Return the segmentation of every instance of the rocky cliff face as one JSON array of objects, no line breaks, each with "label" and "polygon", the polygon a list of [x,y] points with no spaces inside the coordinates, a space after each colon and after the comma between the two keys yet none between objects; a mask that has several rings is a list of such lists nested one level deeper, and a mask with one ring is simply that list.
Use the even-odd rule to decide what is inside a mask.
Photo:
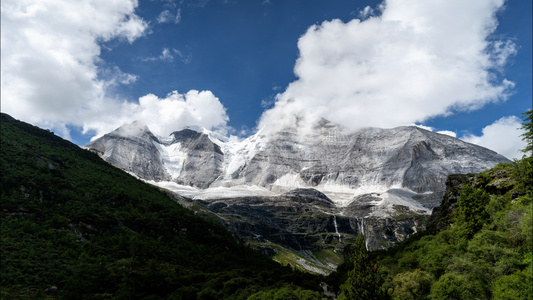
[{"label": "rocky cliff face", "polygon": [[123,126],[86,145],[87,148],[100,154],[102,158],[115,166],[135,174],[143,179],[158,181],[173,181],[183,185],[207,188],[222,172],[222,165],[224,158],[219,145],[212,142],[207,135],[190,129],[174,132],[167,138],[157,137],[151,133],[146,125],[136,122]]},{"label": "rocky cliff face", "polygon": [[312,187],[322,192],[338,205],[346,206],[368,193],[384,193],[391,189],[404,189],[420,194],[416,200],[429,209],[439,204],[441,194],[432,201],[427,195],[431,193],[441,193],[445,188],[446,177],[451,174],[479,172],[508,159],[488,149],[461,141],[452,137],[428,131],[414,126],[389,129],[366,128],[353,132],[347,132],[335,125],[324,120],[312,132],[304,134],[292,127],[268,136],[259,133],[239,143],[232,143],[216,137],[207,131],[201,132],[189,129],[174,132],[167,138],[156,137],[144,126],[134,123],[120,128],[90,143],[86,146],[101,154],[104,159],[119,167],[134,173],[143,179],[156,181],[171,181],[183,185],[202,188],[229,187],[243,185],[263,187],[275,193],[285,192],[297,188]]},{"label": "rocky cliff face", "polygon": [[162,159],[161,154],[157,147],[159,143],[158,139],[151,133],[147,126],[138,122],[121,127],[110,133],[109,133],[85,146],[96,152],[105,160],[115,166],[124,170],[135,174],[142,178],[149,178],[159,181],[171,180],[167,170],[161,163]]},{"label": "rocky cliff face", "polygon": [[157,137],[145,126],[135,123],[120,128],[90,143],[87,147],[99,153],[105,160],[146,180],[187,197],[195,204],[213,213],[234,232],[251,244],[275,256],[287,249],[297,254],[304,262],[301,267],[327,273],[335,264],[322,262],[314,253],[318,251],[340,251],[360,233],[365,235],[368,249],[386,248],[423,228],[433,209],[439,205],[444,194],[446,177],[451,174],[478,173],[508,159],[488,149],[464,142],[452,137],[428,131],[414,126],[389,129],[365,128],[351,133],[325,120],[315,126],[313,132],[302,133],[296,128],[290,128],[267,136],[260,132],[241,142],[232,142],[205,130],[184,129],[173,133],[167,138]]},{"label": "rocky cliff face", "polygon": [[264,140],[259,146],[252,158],[242,163],[239,173],[232,173],[231,179],[243,178],[245,182],[273,189],[290,189],[296,184],[312,187],[317,187],[327,192],[327,186],[335,185],[355,189],[363,189],[371,187],[376,191],[381,188],[386,190],[391,187],[406,188],[418,193],[440,191],[444,190],[446,176],[450,174],[476,172],[486,169],[501,161],[507,161],[504,157],[490,150],[444,135],[428,131],[414,126],[389,129],[366,128],[350,133],[345,133],[335,125],[326,122],[316,126],[316,131],[305,136],[299,135],[297,130],[289,129],[278,133]]},{"label": "rocky cliff face", "polygon": [[[181,172],[174,172],[173,180],[180,184],[199,187],[200,188],[208,188],[213,181],[221,175],[222,171],[222,165],[224,158],[220,146],[212,142],[207,135],[190,129],[184,129],[184,130],[172,133],[172,139],[170,143],[163,143],[160,148],[175,149],[171,152],[167,150],[166,154],[168,158],[164,163],[165,167],[178,167],[181,163]],[[172,164],[172,159],[176,152],[182,152],[178,155],[182,157],[184,161],[179,161],[177,166]],[[177,151],[178,147],[180,151]]]},{"label": "rocky cliff face", "polygon": [[[191,199],[181,198],[180,201],[185,205],[213,216],[228,228],[240,239],[255,248],[281,262],[288,262],[296,267],[323,274],[333,271],[342,260],[342,254],[345,247],[355,242],[358,234],[362,233],[366,238],[367,249],[379,249],[386,248],[414,233],[424,229],[428,215],[410,211],[407,207],[396,207],[397,214],[386,218],[367,216],[355,206],[349,208],[340,208],[323,193],[311,188],[309,189],[297,189],[274,196],[248,196],[227,198]],[[337,260],[331,259],[336,256]]]}]

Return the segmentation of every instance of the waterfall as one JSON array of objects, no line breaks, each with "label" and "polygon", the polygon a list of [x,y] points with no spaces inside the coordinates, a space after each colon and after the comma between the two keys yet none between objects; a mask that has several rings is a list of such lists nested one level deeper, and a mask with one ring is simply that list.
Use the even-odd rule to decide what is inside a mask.
[{"label": "waterfall", "polygon": [[365,239],[365,246],[368,251],[368,240],[367,236],[365,232],[364,225],[364,218],[360,218],[362,219],[358,219],[358,228],[360,233],[363,234],[363,235]]},{"label": "waterfall", "polygon": [[339,240],[339,242],[342,242],[341,236],[338,230],[338,226],[336,221],[336,217],[337,216],[333,215],[333,219],[334,223],[335,231],[338,236]]}]

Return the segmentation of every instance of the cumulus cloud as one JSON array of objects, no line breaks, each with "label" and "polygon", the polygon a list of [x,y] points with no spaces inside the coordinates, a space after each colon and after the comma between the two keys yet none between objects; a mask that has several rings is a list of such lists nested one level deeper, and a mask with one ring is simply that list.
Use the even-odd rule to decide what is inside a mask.
[{"label": "cumulus cloud", "polygon": [[166,136],[178,129],[194,125],[210,129],[217,129],[222,132],[226,131],[226,124],[229,119],[223,106],[217,97],[210,91],[201,91],[191,90],[185,94],[181,94],[176,91],[169,93],[165,98],[161,99],[151,93],[139,99],[139,105],[136,109],[137,116],[135,119],[144,121],[147,124],[151,124],[149,129],[162,136]]},{"label": "cumulus cloud", "polygon": [[506,100],[514,84],[502,77],[498,71],[517,50],[511,41],[496,39],[492,34],[498,25],[495,14],[503,6],[503,0],[487,0],[465,1],[460,0],[440,1],[435,0],[421,1],[387,0],[376,9],[382,14],[374,17],[370,8],[365,8],[360,15],[368,18],[364,20],[355,19],[347,23],[337,20],[326,21],[319,25],[311,26],[298,42],[299,54],[294,69],[298,79],[290,84],[283,93],[278,94],[276,105],[262,115],[259,126],[274,129],[284,126],[308,127],[321,117],[350,128],[355,128],[372,126],[384,128],[423,122],[431,117],[448,115],[456,111],[465,111],[477,109],[488,103]]},{"label": "cumulus cloud", "polygon": [[515,116],[511,116],[507,117],[503,117],[492,124],[487,126],[482,129],[482,135],[478,136],[471,134],[464,135],[461,139],[467,142],[479,145],[493,150],[510,159],[517,159],[521,158],[523,153],[520,150],[525,148],[526,144],[522,139],[521,136],[524,132],[521,128],[521,120]]},{"label": "cumulus cloud", "polygon": [[140,98],[138,103],[117,102],[112,105],[99,105],[96,103],[94,108],[90,109],[94,116],[86,116],[83,126],[85,132],[91,130],[95,131],[94,139],[117,128],[117,127],[135,120],[147,125],[151,131],[160,136],[167,136],[172,132],[188,126],[198,126],[217,131],[224,134],[228,132],[227,121],[229,120],[224,107],[217,97],[210,91],[200,91],[192,90],[186,93],[181,94],[176,91],[169,93],[166,97],[162,98],[152,94],[146,95]]},{"label": "cumulus cloud", "polygon": [[[137,75],[123,72],[117,66],[109,66],[100,59],[101,42],[117,39],[132,43],[144,34],[149,24],[135,14],[138,0],[82,0],[78,1],[56,0],[2,0],[1,5],[1,72],[2,110],[16,118],[53,130],[69,140],[69,126],[81,127],[85,133],[101,135],[136,119],[143,121],[160,134],[167,134],[171,125],[182,126],[183,122],[208,128],[224,130],[228,118],[220,101],[209,91],[193,91],[183,94],[173,92],[161,99],[151,94],[134,101],[128,101],[110,95],[114,86],[134,83],[138,79]],[[164,49],[158,59],[172,60],[176,54],[184,59],[185,55],[174,49]]]},{"label": "cumulus cloud", "polygon": [[[134,0],[112,1],[51,1],[7,0],[1,2],[1,65],[2,110],[16,117],[35,124],[47,124],[57,128],[65,128],[65,124],[70,123],[78,124],[87,103],[104,96],[104,87],[109,83],[98,78],[98,68],[100,49],[98,42],[120,39],[131,43],[143,34],[148,24],[133,13],[138,3]],[[135,80],[135,76],[116,71],[109,81],[131,82]]]},{"label": "cumulus cloud", "polygon": [[359,16],[361,19],[365,19],[373,15],[374,15],[374,9],[369,6],[366,6],[363,10],[359,12]]}]

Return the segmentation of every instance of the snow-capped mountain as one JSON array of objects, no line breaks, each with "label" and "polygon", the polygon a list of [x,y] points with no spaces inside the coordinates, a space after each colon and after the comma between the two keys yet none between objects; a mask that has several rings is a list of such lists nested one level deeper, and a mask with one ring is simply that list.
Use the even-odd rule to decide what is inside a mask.
[{"label": "snow-capped mountain", "polygon": [[[105,160],[146,180],[150,180],[163,185],[172,182],[181,185],[184,193],[202,198],[211,198],[210,191],[214,191],[217,196],[221,193],[256,195],[258,191],[265,195],[279,194],[297,188],[313,188],[325,194],[339,207],[345,207],[357,200],[359,196],[373,193],[386,194],[390,190],[402,189],[413,194],[426,195],[443,191],[445,178],[451,174],[480,172],[508,159],[490,150],[449,136],[436,133],[413,126],[388,129],[366,128],[347,133],[335,125],[324,120],[315,126],[313,133],[301,134],[294,127],[266,136],[261,131],[240,142],[233,141],[201,128],[187,128],[174,132],[167,138],[158,137],[151,132],[146,125],[136,122],[121,127],[85,146],[99,153]],[[439,204],[435,203],[420,203],[428,209]]]},{"label": "snow-capped mountain", "polygon": [[[432,208],[440,204],[448,175],[460,173],[478,173],[508,159],[491,150],[414,126],[387,129],[365,128],[350,132],[323,119],[309,132],[302,133],[298,128],[290,128],[274,133],[265,134],[261,131],[243,141],[235,141],[201,128],[185,128],[163,138],[153,134],[146,125],[136,122],[123,126],[85,146],[98,153],[107,161],[147,181],[194,200],[220,217],[238,234],[253,239],[265,239],[294,249],[298,244],[302,252],[318,243],[295,237],[311,232],[315,235],[322,232],[338,238],[335,247],[339,251],[339,244],[348,242],[361,231],[365,233],[369,248],[384,248],[420,229]],[[295,226],[302,214],[314,216],[305,222],[307,227]],[[251,209],[256,211],[253,217],[245,217]],[[313,201],[317,194],[325,201]],[[292,235],[290,241],[278,237]]]}]

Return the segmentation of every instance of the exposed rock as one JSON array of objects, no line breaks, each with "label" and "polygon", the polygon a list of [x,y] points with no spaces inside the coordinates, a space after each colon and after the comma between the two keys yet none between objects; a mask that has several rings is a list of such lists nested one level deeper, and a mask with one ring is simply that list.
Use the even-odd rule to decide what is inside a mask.
[{"label": "exposed rock", "polygon": [[453,212],[455,208],[455,204],[458,200],[463,187],[466,184],[471,184],[475,178],[475,174],[454,174],[449,176],[446,181],[446,187],[447,187],[440,206],[434,208],[430,217],[428,221],[428,227],[433,227],[438,230],[443,230],[447,228],[450,224],[450,220],[449,215]]},{"label": "exposed rock", "polygon": [[135,122],[124,126],[86,145],[88,149],[100,154],[102,158],[115,166],[135,174],[143,179],[157,181],[173,181],[180,184],[206,188],[222,173],[223,154],[219,146],[213,143],[206,134],[200,133],[190,129],[186,129],[172,133],[169,139],[158,138],[144,125]]},{"label": "exposed rock", "polygon": [[207,135],[188,129],[172,133],[173,141],[165,146],[180,145],[185,157],[182,170],[177,177],[173,178],[174,181],[180,184],[200,187],[201,188],[207,188],[222,172],[223,154],[219,146],[211,141]]},{"label": "exposed rock", "polygon": [[[407,207],[396,207],[399,213],[393,218],[361,217],[356,205],[350,208],[339,208],[326,196],[318,191],[311,189],[298,189],[277,196],[263,197],[242,197],[222,199],[186,200],[197,204],[218,216],[221,222],[240,238],[265,254],[273,256],[277,255],[279,247],[284,247],[300,255],[304,258],[314,252],[329,250],[340,254],[345,247],[355,242],[358,234],[363,233],[366,238],[367,248],[370,250],[387,248],[420,230],[424,230],[428,215],[414,212]],[[313,263],[311,271],[326,274],[335,269],[336,264],[330,265],[318,258],[314,257],[310,259]]]},{"label": "exposed rock", "polygon": [[154,144],[160,142],[150,131],[147,126],[137,122],[123,126],[108,134],[86,145],[88,149],[100,154],[102,158],[113,165],[126,171],[131,172],[144,179],[160,181],[170,179],[168,172],[161,163],[161,158],[160,153]]}]

